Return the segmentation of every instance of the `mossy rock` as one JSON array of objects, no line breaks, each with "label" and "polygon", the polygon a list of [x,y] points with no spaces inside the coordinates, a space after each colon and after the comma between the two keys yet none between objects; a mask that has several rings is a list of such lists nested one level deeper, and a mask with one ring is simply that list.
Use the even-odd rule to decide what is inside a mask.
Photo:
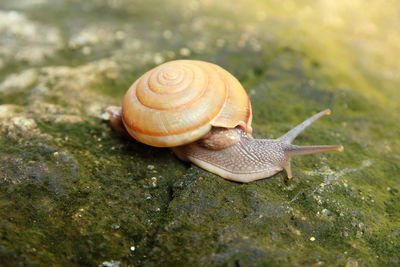
[{"label": "mossy rock", "polygon": [[[2,266],[173,266],[177,265],[194,266],[400,266],[400,186],[400,132],[399,128],[400,94],[398,88],[399,7],[394,4],[382,5],[376,0],[367,3],[289,1],[284,4],[273,1],[238,1],[234,3],[213,3],[209,1],[112,1],[100,0],[84,2],[76,0],[46,1],[5,0],[0,5],[0,261]],[[118,104],[130,84],[145,71],[165,61],[184,58],[206,60],[222,66],[237,77],[249,93],[254,113],[253,125],[255,137],[276,138],[316,112],[329,108],[334,112],[330,117],[322,118],[298,137],[294,144],[341,144],[346,148],[344,153],[327,153],[294,158],[292,165],[294,178],[288,181],[282,172],[270,178],[246,184],[230,182],[190,164],[178,160],[170,150],[151,147],[121,138],[102,117],[105,107]]]}]

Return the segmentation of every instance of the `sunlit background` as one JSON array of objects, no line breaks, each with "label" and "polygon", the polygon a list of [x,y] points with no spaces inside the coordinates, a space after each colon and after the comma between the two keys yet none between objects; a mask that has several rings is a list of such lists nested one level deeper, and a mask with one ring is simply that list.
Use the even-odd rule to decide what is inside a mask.
[{"label": "sunlit background", "polygon": [[223,62],[233,54],[239,54],[241,59],[256,62],[263,60],[277,49],[287,48],[299,51],[319,63],[325,74],[333,79],[336,86],[358,91],[377,101],[398,108],[399,90],[396,86],[399,82],[400,14],[400,5],[395,1],[328,0],[314,1],[216,1],[207,0],[195,1],[137,1],[115,0],[70,1],[21,0],[17,1],[2,1],[0,19],[1,45],[0,49],[2,73],[8,72],[9,65],[14,65],[16,61],[27,61],[36,64],[44,64],[50,60],[59,63],[69,64],[113,56],[118,60],[128,59],[151,64],[159,64],[167,60],[184,57],[200,58]]}]

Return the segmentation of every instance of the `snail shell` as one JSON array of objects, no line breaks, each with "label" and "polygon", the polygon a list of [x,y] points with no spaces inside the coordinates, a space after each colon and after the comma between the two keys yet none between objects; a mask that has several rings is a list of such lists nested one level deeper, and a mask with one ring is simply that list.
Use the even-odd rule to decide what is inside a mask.
[{"label": "snail shell", "polygon": [[237,79],[228,72],[215,64],[201,61],[189,60],[176,60],[160,65],[141,76],[128,90],[123,100],[122,109],[122,120],[129,134],[136,139],[148,145],[160,147],[172,147],[187,144],[199,139],[210,131],[212,127],[234,128],[238,126],[251,135],[252,130],[251,126],[252,114],[250,101],[245,91]]}]

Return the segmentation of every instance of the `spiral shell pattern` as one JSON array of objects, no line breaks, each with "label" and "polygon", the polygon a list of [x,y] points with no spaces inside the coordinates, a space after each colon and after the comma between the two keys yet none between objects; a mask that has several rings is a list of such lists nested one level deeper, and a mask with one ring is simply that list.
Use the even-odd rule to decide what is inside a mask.
[{"label": "spiral shell pattern", "polygon": [[122,109],[122,119],[127,130],[134,138],[146,144],[161,147],[172,147],[187,144],[199,139],[210,131],[212,126],[219,127],[233,128],[240,125],[245,131],[251,133],[251,106],[247,94],[239,82],[229,73],[217,65],[201,61],[185,60],[177,60],[162,64],[144,74],[129,88],[123,100]]}]

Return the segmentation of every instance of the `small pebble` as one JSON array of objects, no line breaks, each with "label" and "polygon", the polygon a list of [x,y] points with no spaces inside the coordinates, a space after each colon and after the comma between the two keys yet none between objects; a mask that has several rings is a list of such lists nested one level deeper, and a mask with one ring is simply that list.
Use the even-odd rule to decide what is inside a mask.
[{"label": "small pebble", "polygon": [[168,40],[169,38],[170,40],[172,36],[172,32],[169,30],[165,30],[163,33],[163,37]]},{"label": "small pebble", "polygon": [[125,39],[126,35],[123,31],[117,31],[115,34],[115,39],[120,41]]},{"label": "small pebble", "polygon": [[82,49],[82,53],[85,55],[90,55],[92,53],[92,49],[88,46],[84,46]]},{"label": "small pebble", "polygon": [[147,165],[147,168],[150,170],[152,170],[156,167],[153,165]]},{"label": "small pebble", "polygon": [[330,214],[332,212],[328,211],[330,210],[324,209],[322,210],[322,214],[326,216]]},{"label": "small pebble", "polygon": [[157,177],[151,177],[152,182],[152,186],[155,187],[157,186]]},{"label": "small pebble", "polygon": [[191,52],[188,48],[184,47],[186,48],[181,48],[180,51],[180,55],[184,56],[188,56],[192,53]]},{"label": "small pebble", "polygon": [[99,265],[97,266],[102,267],[118,267],[120,266],[120,262],[118,261],[110,260],[112,261],[105,261]]},{"label": "small pebble", "polygon": [[112,228],[116,230],[120,229],[120,225],[115,224],[111,226],[113,227]]},{"label": "small pebble", "polygon": [[163,63],[165,60],[163,56],[159,54],[156,54],[153,59],[154,63],[158,65],[159,64]]}]

